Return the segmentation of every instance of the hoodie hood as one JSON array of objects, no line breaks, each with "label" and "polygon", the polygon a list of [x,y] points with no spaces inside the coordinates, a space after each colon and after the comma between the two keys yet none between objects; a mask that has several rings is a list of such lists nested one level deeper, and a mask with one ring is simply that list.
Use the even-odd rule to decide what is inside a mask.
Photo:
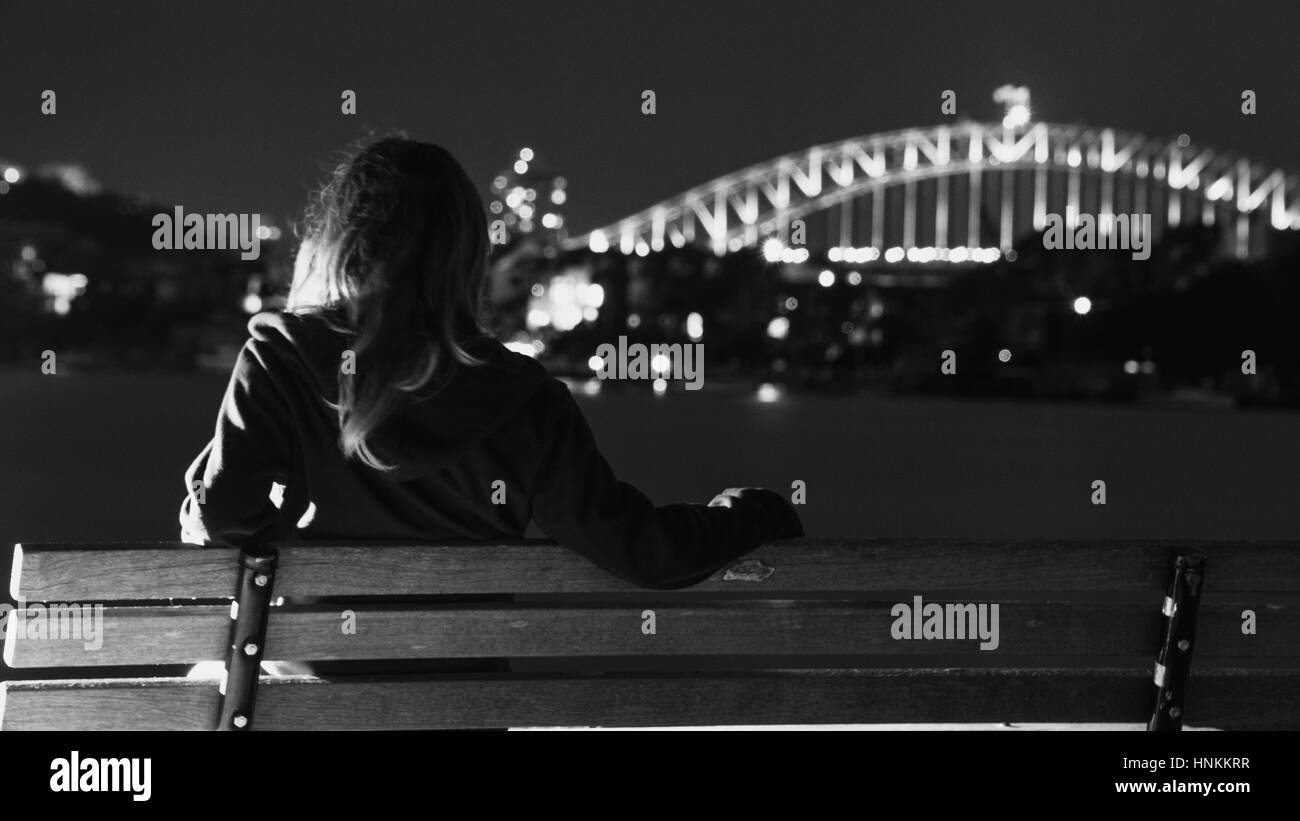
[{"label": "hoodie hood", "polygon": [[[451,377],[435,394],[402,394],[406,401],[369,437],[372,449],[380,460],[397,468],[382,474],[395,481],[406,481],[438,471],[469,448],[516,416],[550,377],[536,360],[509,350],[488,336],[466,342],[466,350],[485,363],[479,366],[458,365]],[[330,405],[337,402],[339,373],[343,354],[352,344],[352,336],[331,326],[327,314],[264,313],[254,316],[247,327],[261,353],[283,367],[290,383],[280,385],[286,394],[305,393],[329,418],[337,438],[337,413]]]}]

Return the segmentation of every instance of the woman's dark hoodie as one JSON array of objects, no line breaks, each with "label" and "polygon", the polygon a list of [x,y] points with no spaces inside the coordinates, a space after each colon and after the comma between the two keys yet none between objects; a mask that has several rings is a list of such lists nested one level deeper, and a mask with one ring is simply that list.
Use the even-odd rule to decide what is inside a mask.
[{"label": "woman's dark hoodie", "polygon": [[[432,396],[412,396],[368,439],[378,458],[397,469],[385,473],[345,458],[340,450],[338,416],[329,403],[337,400],[340,365],[351,340],[317,315],[259,314],[248,323],[251,337],[240,353],[219,413],[214,436],[186,473],[187,496],[180,511],[182,539],[190,543],[243,546],[300,541],[498,541],[522,539],[530,518],[549,536],[617,576],[643,587],[668,588],[694,584],[765,541],[804,535],[794,508],[775,493],[755,489],[716,497],[712,503],[654,506],[641,492],[617,479],[597,448],[584,417],[565,386],[551,377],[539,363],[484,337],[468,347],[485,365],[459,367]],[[286,486],[279,508],[269,499],[273,482]]]}]

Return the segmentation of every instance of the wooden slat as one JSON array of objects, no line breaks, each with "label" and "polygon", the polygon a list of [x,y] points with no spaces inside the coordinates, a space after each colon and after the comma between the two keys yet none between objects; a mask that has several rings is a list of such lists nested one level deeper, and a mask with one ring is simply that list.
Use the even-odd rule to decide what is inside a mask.
[{"label": "wooden slat", "polygon": [[127,678],[121,679],[8,682],[0,685],[0,731],[33,730],[104,731],[109,730],[212,730],[219,714],[220,697],[217,683],[174,678]]},{"label": "wooden slat", "polygon": [[1300,730],[1300,669],[1282,669],[1271,671],[1245,669],[1197,670],[1194,660],[1187,688],[1184,720],[1195,724],[1231,729],[1279,729]]},{"label": "wooden slat", "polygon": [[[256,729],[268,730],[438,729],[525,726],[666,726],[789,723],[1052,721],[1144,721],[1153,701],[1149,675],[1137,670],[992,672],[962,671],[871,670],[826,672],[778,671],[700,676],[456,676],[430,680],[386,679],[329,681],[314,679],[264,680],[257,697]],[[86,685],[82,682],[11,682],[2,727],[7,730],[195,729],[212,726],[216,686],[175,679],[142,681],[126,679]]]},{"label": "wooden slat", "polygon": [[[268,658],[330,660],[414,658],[747,655],[952,655],[954,663],[959,656],[1076,655],[1083,667],[1091,656],[1155,656],[1165,620],[1150,607],[1120,603],[1076,603],[1007,602],[999,605],[999,644],[996,650],[980,650],[978,640],[897,640],[892,637],[892,604],[872,602],[736,601],[722,603],[654,606],[656,633],[643,634],[645,608],[610,605],[505,607],[492,605],[354,607],[356,634],[343,634],[340,607],[287,608],[273,617],[267,644]],[[1243,636],[1238,605],[1202,605],[1194,658],[1203,665],[1220,656],[1236,659],[1275,659],[1300,657],[1300,607],[1290,603],[1266,607],[1267,630]]]},{"label": "wooden slat", "polygon": [[[507,677],[432,682],[325,682],[317,680],[265,684],[259,692],[257,727],[264,730],[389,728],[394,729],[553,726],[673,726],[828,723],[1145,722],[1155,701],[1148,671],[1122,670],[927,670],[897,669],[823,672],[786,671],[697,677],[643,676],[525,680]],[[1261,673],[1257,671],[1202,674],[1190,694],[1184,721],[1194,726],[1300,729],[1300,670]]]},{"label": "wooden slat", "polygon": [[7,632],[4,650],[5,662],[13,668],[141,665],[154,664],[185,664],[224,659],[230,628],[229,605],[206,605],[185,607],[104,607],[102,624],[102,641],[73,638],[62,639],[18,638],[13,618]]},{"label": "wooden slat", "polygon": [[[981,651],[978,640],[897,640],[892,637],[893,616],[890,602],[733,601],[704,604],[654,606],[656,633],[642,633],[644,608],[614,605],[352,605],[273,608],[265,650],[267,659],[300,660],[431,659],[435,658],[762,655],[940,655],[955,661],[966,654],[996,657],[1077,655],[1080,667],[1097,663],[1088,657],[1128,656],[1154,658],[1164,621],[1153,607],[1123,603],[1057,603],[1009,602],[999,604],[999,647]],[[77,639],[17,639],[12,632],[6,644],[6,659],[13,668],[188,663],[223,658],[229,623],[226,606],[194,607],[105,607],[102,645],[96,649]],[[1268,608],[1257,635],[1241,635],[1239,607],[1206,604],[1200,612],[1194,668],[1212,663],[1215,656],[1236,659],[1278,659],[1300,655],[1300,607],[1287,603]],[[344,625],[354,625],[356,633],[343,633]],[[354,618],[342,619],[345,607]]]},{"label": "wooden slat", "polygon": [[[1045,545],[910,541],[832,541],[804,539],[763,546],[739,562],[689,590],[693,592],[728,592],[770,594],[927,589],[1076,590],[1152,590],[1166,585],[1170,566],[1168,548],[1126,545],[1077,545],[1067,550]],[[497,546],[487,549],[473,545],[440,547],[397,547],[380,552],[364,547],[339,547],[327,552],[312,548],[287,547],[282,551],[283,567],[276,581],[280,595],[326,595],[337,596],[394,594],[588,593],[632,591],[638,589],[600,571],[583,558],[560,546]]]},{"label": "wooden slat", "polygon": [[[670,726],[752,724],[1003,722],[1144,722],[1152,707],[1153,691],[1148,670],[1116,669],[1086,670],[917,670],[775,671],[695,676],[455,676],[426,679],[262,680],[254,728],[265,730],[443,729],[515,726]],[[178,679],[115,679],[94,681],[10,682],[0,690],[0,730],[211,730],[219,699],[215,683]],[[1192,675],[1185,719],[1190,726],[1242,729],[1300,729],[1300,669],[1270,671],[1213,670]]]},{"label": "wooden slat", "polygon": [[[977,641],[900,641],[892,639],[889,604],[861,603],[849,606],[814,602],[733,602],[724,604],[655,607],[656,634],[643,634],[643,609],[609,606],[572,608],[475,606],[452,609],[377,607],[355,610],[357,634],[343,635],[339,610],[309,608],[273,620],[267,650],[274,658],[339,659],[503,657],[883,654],[981,653]],[[996,652],[1006,654],[1155,655],[1159,615],[1122,605],[1099,608],[1073,605],[1058,607],[1022,604],[1000,607],[1000,646]]]},{"label": "wooden slat", "polygon": [[[801,539],[763,546],[738,565],[741,572],[721,571],[689,592],[753,592],[765,595],[824,592],[861,592],[911,590],[1015,590],[1140,592],[1165,589],[1170,571],[1169,553],[1176,546],[1208,553],[1207,591],[1261,591],[1300,593],[1300,542],[1024,542],[932,540],[829,540]],[[275,593],[286,596],[603,593],[636,591],[560,545],[532,543],[491,545],[285,546]],[[80,601],[231,596],[235,582],[235,551],[173,544],[99,545],[21,545],[21,565],[13,575],[12,592],[31,601]]]},{"label": "wooden slat", "polygon": [[16,544],[10,587],[13,598],[23,597],[28,601],[50,601],[79,602],[112,600],[233,597],[236,588],[238,551],[232,548],[203,548],[175,543],[150,544]]}]

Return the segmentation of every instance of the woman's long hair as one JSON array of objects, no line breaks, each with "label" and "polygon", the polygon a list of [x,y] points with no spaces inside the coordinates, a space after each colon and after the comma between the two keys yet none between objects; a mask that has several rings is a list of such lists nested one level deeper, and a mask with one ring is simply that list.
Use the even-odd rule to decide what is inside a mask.
[{"label": "woman's long hair", "polygon": [[412,393],[428,386],[440,387],[459,364],[481,364],[464,346],[468,340],[479,335],[479,298],[488,251],[487,222],[481,199],[462,166],[441,146],[390,136],[364,145],[337,168],[307,211],[287,307],[293,313],[324,313],[335,328],[353,335],[354,369],[341,369],[337,404],[342,453],[380,471],[393,469],[374,453],[369,437]]}]

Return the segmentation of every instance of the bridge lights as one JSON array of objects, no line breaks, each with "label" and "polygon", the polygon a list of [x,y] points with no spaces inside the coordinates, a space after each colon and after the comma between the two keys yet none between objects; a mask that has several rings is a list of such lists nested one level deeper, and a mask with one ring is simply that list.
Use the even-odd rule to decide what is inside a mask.
[{"label": "bridge lights", "polygon": [[[788,248],[777,238],[769,238],[762,243],[762,251],[764,260],[770,263],[804,263],[810,258],[810,252],[805,248]],[[733,238],[731,245],[732,250],[739,250],[744,244],[737,238]],[[678,244],[675,239],[674,244]]]},{"label": "bridge lights", "polygon": [[1002,121],[1004,127],[1010,129],[1016,129],[1024,127],[1030,122],[1031,116],[1031,112],[1027,105],[1016,104],[1009,107]]},{"label": "bridge lights", "polygon": [[1002,123],[1006,129],[1016,129],[1024,127],[1029,123],[1031,118],[1029,88],[1022,86],[1014,86],[1009,84],[1000,87],[994,91],[993,98],[995,102],[1002,104],[1006,108]]}]

